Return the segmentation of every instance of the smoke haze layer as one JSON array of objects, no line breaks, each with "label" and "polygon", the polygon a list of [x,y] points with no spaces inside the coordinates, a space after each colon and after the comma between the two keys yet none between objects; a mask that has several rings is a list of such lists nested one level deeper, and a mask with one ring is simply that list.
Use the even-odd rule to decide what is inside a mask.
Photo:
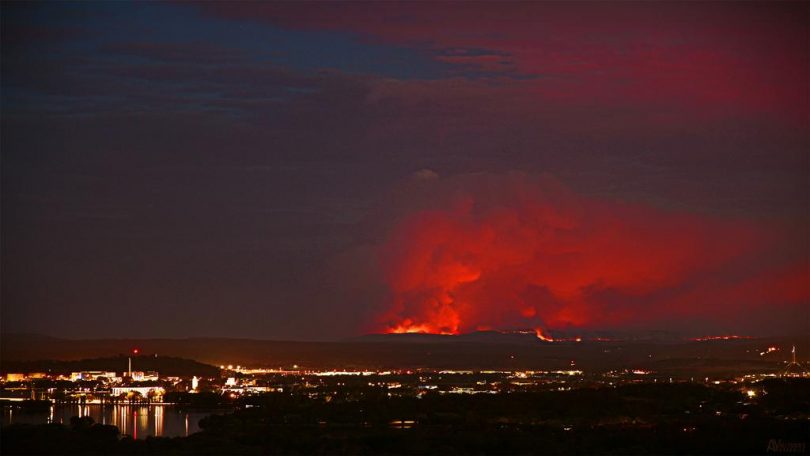
[{"label": "smoke haze layer", "polygon": [[773,221],[714,216],[654,207],[648,204],[594,198],[576,193],[552,177],[510,173],[498,175],[477,174],[444,179],[415,179],[407,192],[413,202],[406,215],[399,219],[378,254],[390,293],[388,305],[380,320],[384,332],[460,333],[476,330],[531,327],[545,329],[623,327],[637,325],[659,325],[670,319],[686,321],[717,321],[736,314],[804,305],[808,297],[808,269],[799,249],[791,249],[785,227]]}]

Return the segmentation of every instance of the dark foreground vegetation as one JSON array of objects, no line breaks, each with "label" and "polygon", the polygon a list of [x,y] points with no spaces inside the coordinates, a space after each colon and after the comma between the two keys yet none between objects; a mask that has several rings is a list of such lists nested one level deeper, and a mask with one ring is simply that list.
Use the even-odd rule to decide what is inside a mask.
[{"label": "dark foreground vegetation", "polygon": [[427,395],[421,398],[390,397],[384,392],[351,401],[336,399],[314,400],[301,395],[273,394],[252,398],[233,414],[211,416],[201,421],[202,432],[183,438],[150,438],[143,440],[120,438],[116,427],[95,424],[87,418],[74,418],[69,425],[11,425],[2,429],[2,454],[425,454],[762,454],[770,452],[805,452],[810,431],[810,383],[805,379],[788,380],[774,379],[758,385],[759,393],[753,398],[739,391],[718,389],[697,384],[645,384],[610,388],[538,393],[518,393],[491,395]]}]

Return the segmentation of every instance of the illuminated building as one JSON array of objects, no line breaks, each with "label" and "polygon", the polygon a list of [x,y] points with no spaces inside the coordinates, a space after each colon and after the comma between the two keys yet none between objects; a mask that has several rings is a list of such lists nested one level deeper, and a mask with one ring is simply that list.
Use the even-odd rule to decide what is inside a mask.
[{"label": "illuminated building", "polygon": [[806,373],[802,367],[797,361],[796,354],[796,348],[794,344],[791,351],[792,355],[791,362],[788,363],[781,376],[804,376]]},{"label": "illuminated building", "polygon": [[160,378],[158,372],[154,371],[146,371],[143,375],[143,381],[158,381]]},{"label": "illuminated building", "polygon": [[165,394],[165,390],[163,387],[155,385],[141,386],[122,385],[112,387],[112,396],[120,396],[124,394],[129,395],[136,393],[142,397],[161,397]]},{"label": "illuminated building", "polygon": [[96,380],[101,378],[112,379],[117,378],[115,372],[105,371],[82,371],[80,372],[72,372],[70,376],[70,381],[89,380]]}]

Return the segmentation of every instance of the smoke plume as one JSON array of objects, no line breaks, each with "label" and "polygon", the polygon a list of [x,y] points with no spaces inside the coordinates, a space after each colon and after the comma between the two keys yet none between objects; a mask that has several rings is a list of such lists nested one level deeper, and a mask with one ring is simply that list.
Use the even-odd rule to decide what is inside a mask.
[{"label": "smoke plume", "polygon": [[556,329],[575,328],[602,328],[659,322],[669,318],[720,319],[724,313],[772,305],[791,305],[808,301],[808,273],[806,263],[778,242],[777,230],[766,223],[658,208],[645,204],[594,198],[575,193],[551,177],[514,173],[502,175],[478,175],[418,182],[407,190],[412,205],[394,226],[378,255],[390,294],[379,324],[388,332],[455,333],[487,329],[526,328]]}]

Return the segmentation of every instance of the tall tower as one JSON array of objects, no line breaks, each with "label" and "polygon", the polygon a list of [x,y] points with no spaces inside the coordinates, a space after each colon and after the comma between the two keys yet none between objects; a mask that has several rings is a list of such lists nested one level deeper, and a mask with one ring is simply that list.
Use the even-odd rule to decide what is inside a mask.
[{"label": "tall tower", "polygon": [[801,375],[803,371],[802,366],[797,362],[796,353],[796,348],[793,344],[791,354],[792,352],[792,361],[788,364],[783,372],[782,376],[786,376],[791,375],[791,369],[795,367],[796,374]]},{"label": "tall tower", "polygon": [[139,349],[137,348],[133,348],[131,352],[131,354],[128,358],[128,376],[131,380],[132,376],[132,364],[131,359],[132,355],[138,355],[139,351]]}]

